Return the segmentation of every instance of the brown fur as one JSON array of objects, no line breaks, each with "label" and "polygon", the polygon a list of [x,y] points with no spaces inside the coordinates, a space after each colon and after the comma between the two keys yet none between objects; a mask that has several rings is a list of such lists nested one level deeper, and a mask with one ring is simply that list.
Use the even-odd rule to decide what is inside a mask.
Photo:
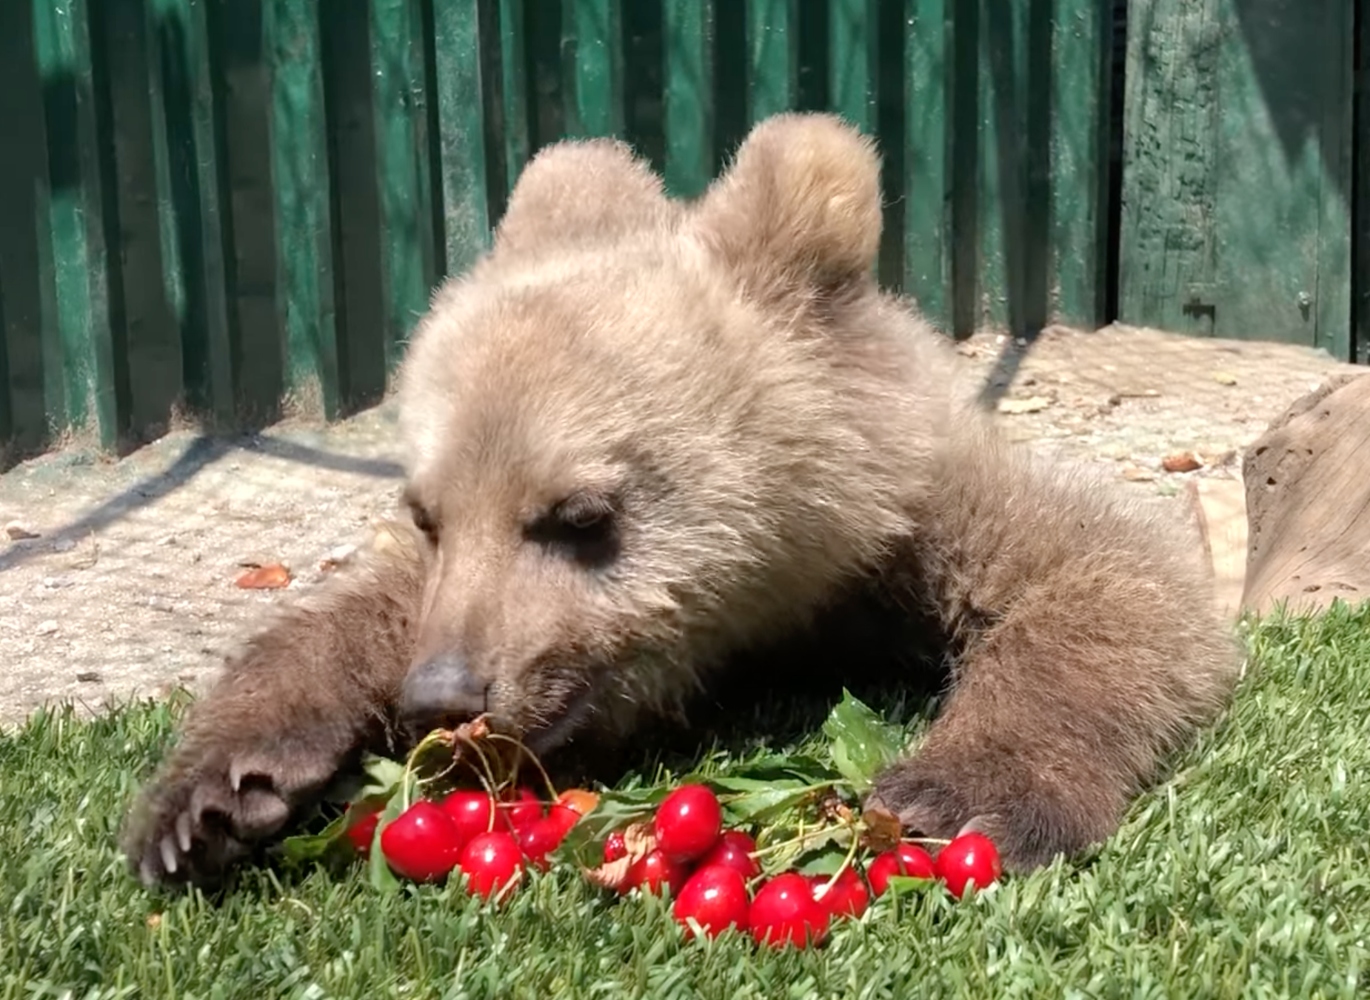
[{"label": "brown fur", "polygon": [[683,701],[741,653],[814,626],[855,589],[874,590],[886,603],[932,622],[953,658],[951,693],[921,748],[882,776],[875,793],[913,828],[943,837],[973,824],[997,838],[1010,868],[1027,869],[1107,836],[1165,756],[1222,708],[1237,674],[1237,653],[1185,541],[1102,486],[1005,446],[958,390],[947,346],[902,302],[877,291],[870,274],[880,235],[878,164],[871,145],[831,117],[784,115],[757,126],[728,172],[695,204],[667,202],[656,179],[618,143],[567,143],[544,150],[520,179],[489,256],[436,293],[400,374],[401,437],[408,451],[407,498],[419,526],[358,577],[343,579],[260,635],[188,718],[179,744],[134,813],[125,844],[146,881],[214,878],[248,843],[273,834],[357,748],[381,735],[418,677],[461,675],[499,722],[543,751],[626,736]]}]

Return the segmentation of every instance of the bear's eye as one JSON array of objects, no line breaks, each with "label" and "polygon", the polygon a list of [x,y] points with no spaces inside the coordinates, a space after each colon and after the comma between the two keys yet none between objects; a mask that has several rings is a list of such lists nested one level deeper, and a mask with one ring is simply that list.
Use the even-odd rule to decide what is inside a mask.
[{"label": "bear's eye", "polygon": [[438,521],[431,511],[415,500],[409,499],[408,505],[415,527],[423,534],[430,544],[436,546],[439,532]]},{"label": "bear's eye", "polygon": [[543,515],[527,526],[525,533],[529,539],[557,551],[585,565],[600,566],[612,561],[617,556],[619,543],[615,513],[615,505],[611,498],[597,493],[577,492],[554,505]]}]

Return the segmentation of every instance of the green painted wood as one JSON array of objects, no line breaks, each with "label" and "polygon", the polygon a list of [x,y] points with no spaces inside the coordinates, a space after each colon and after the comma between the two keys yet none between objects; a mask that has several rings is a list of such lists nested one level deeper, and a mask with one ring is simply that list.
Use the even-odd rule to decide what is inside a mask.
[{"label": "green painted wood", "polygon": [[[1370,196],[1370,151],[1366,145],[1366,137],[1370,137],[1370,100],[1365,99],[1370,90],[1370,60],[1362,55],[1356,79],[1356,90],[1360,96],[1354,126],[1359,143],[1354,166],[1357,196],[1355,200],[1353,223],[1353,291],[1351,356],[1356,363],[1370,365]],[[1370,52],[1370,0],[1357,0],[1360,53]]]},{"label": "green painted wood", "polygon": [[339,368],[339,346],[334,303],[331,186],[324,100],[319,12],[313,0],[265,0],[266,48],[272,71],[270,110],[278,270],[277,308],[284,331],[286,386],[307,409],[318,400],[329,419],[340,414],[343,402]]},{"label": "green painted wood", "polygon": [[878,85],[878,0],[832,0],[829,6],[830,72],[831,109],[870,135],[877,131]]},{"label": "green painted wood", "polygon": [[441,178],[444,272],[455,275],[468,269],[488,245],[491,221],[486,161],[484,64],[487,54],[481,35],[480,0],[454,0],[434,6],[434,74],[438,120],[439,173]]},{"label": "green painted wood", "polygon": [[48,416],[63,417],[63,400],[49,397],[52,385],[44,334],[46,322],[44,285],[51,282],[51,263],[39,225],[47,187],[46,139],[39,71],[35,59],[33,8],[29,3],[0,3],[0,122],[4,123],[4,153],[0,157],[0,279],[4,295],[3,353],[5,365],[3,429],[11,449],[20,454],[39,448],[48,441]]},{"label": "green painted wood", "polygon": [[[387,373],[398,364],[413,326],[427,306],[429,293],[437,279],[433,192],[430,168],[429,101],[424,43],[424,18],[421,0],[372,0],[370,5],[372,40],[371,74],[373,82],[384,300],[384,354]],[[480,108],[478,91],[471,97],[475,108]]]},{"label": "green painted wood", "polygon": [[1111,10],[1096,0],[1057,0],[1052,34],[1050,91],[1051,113],[1050,161],[1044,165],[1051,194],[1050,262],[1052,269],[1048,319],[1088,328],[1106,323],[1110,170],[1108,149],[1110,93],[1113,70],[1111,47]]},{"label": "green painted wood", "polygon": [[326,17],[320,19],[320,50],[328,159],[321,166],[327,170],[330,187],[332,283],[338,358],[338,404],[343,412],[376,399],[384,389],[386,375],[387,312],[383,229],[381,148],[383,136],[376,112],[377,88],[372,56],[376,44],[372,30],[369,0],[333,0]]},{"label": "green painted wood", "polygon": [[1301,0],[1204,0],[1136,0],[1129,16],[1128,85],[1119,306],[1123,320],[1195,333],[1311,344],[1349,358],[1352,21],[1351,4],[1326,5],[1322,16],[1312,18]]},{"label": "green painted wood", "polygon": [[215,41],[215,79],[220,103],[223,135],[221,175],[225,193],[224,224],[229,247],[225,267],[233,392],[236,412],[243,421],[258,423],[277,417],[286,388],[286,354],[283,344],[284,322],[277,307],[280,273],[272,136],[272,50],[269,42],[267,0],[212,0],[207,9],[208,37]]},{"label": "green painted wood", "polygon": [[102,183],[96,93],[105,88],[92,56],[86,0],[35,1],[34,5],[36,55],[44,85],[44,108],[49,171],[48,222],[52,246],[56,337],[60,347],[65,407],[59,417],[49,405],[49,413],[70,427],[92,429],[103,448],[113,447],[118,439],[119,415],[115,389],[106,238],[106,199]]},{"label": "green painted wood", "polygon": [[953,236],[951,213],[951,99],[953,22],[950,9],[954,0],[914,0],[910,8],[905,31],[905,152],[906,201],[904,211],[903,291],[915,298],[926,317],[941,329],[951,329],[951,247]]},{"label": "green painted wood", "polygon": [[571,136],[622,136],[624,132],[624,78],[621,0],[564,0],[563,16],[571,46],[571,90],[573,97],[566,109],[566,133]]},{"label": "green painted wood", "polygon": [[[161,196],[166,190],[164,133],[161,112],[165,97],[155,60],[155,46],[148,10],[143,0],[107,0],[100,4],[102,17],[94,44],[102,44],[107,62],[119,245],[121,296],[123,308],[122,344],[116,339],[116,394],[121,403],[122,430],[136,441],[163,432],[173,408],[183,400],[183,364],[177,291],[169,276],[174,273],[175,257],[169,258],[164,238]],[[122,331],[116,317],[115,338]]]},{"label": "green painted wood", "polygon": [[798,30],[799,16],[797,0],[746,0],[746,15],[748,85],[747,104],[749,121],[754,123],[781,112],[794,109],[797,105],[798,79]]},{"label": "green painted wood", "polygon": [[183,353],[183,384],[190,407],[226,424],[235,417],[232,350],[227,285],[228,248],[221,173],[223,158],[219,110],[207,5],[203,0],[157,0],[152,5],[163,101],[159,131],[164,130],[161,212],[163,245],[166,253],[167,285],[178,319]]},{"label": "green painted wood", "polygon": [[664,0],[663,41],[665,62],[664,125],[666,134],[665,179],[668,190],[677,196],[692,197],[701,193],[712,179],[715,159],[714,138],[714,90],[713,86],[714,6],[712,0]]},{"label": "green painted wood", "polygon": [[498,9],[500,40],[499,55],[501,68],[503,157],[505,164],[506,191],[511,191],[531,155],[530,140],[528,72],[524,0],[500,0]]}]

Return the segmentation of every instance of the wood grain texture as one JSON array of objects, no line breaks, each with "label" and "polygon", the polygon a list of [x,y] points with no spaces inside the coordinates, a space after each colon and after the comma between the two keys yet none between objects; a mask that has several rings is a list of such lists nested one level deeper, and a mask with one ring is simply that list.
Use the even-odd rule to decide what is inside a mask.
[{"label": "wood grain texture", "polygon": [[1243,606],[1265,614],[1286,601],[1291,611],[1323,609],[1338,598],[1354,605],[1370,598],[1370,450],[1370,374],[1337,376],[1295,402],[1246,452],[1243,465],[1248,517],[1248,557]]}]

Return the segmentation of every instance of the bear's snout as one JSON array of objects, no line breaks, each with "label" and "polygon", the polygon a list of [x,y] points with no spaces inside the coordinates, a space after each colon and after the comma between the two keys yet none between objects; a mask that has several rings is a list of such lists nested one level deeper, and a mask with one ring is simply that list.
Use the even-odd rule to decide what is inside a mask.
[{"label": "bear's snout", "polygon": [[460,655],[448,652],[436,655],[411,669],[403,684],[400,702],[401,714],[409,722],[434,724],[455,718],[468,719],[488,711],[489,683],[475,674]]}]

